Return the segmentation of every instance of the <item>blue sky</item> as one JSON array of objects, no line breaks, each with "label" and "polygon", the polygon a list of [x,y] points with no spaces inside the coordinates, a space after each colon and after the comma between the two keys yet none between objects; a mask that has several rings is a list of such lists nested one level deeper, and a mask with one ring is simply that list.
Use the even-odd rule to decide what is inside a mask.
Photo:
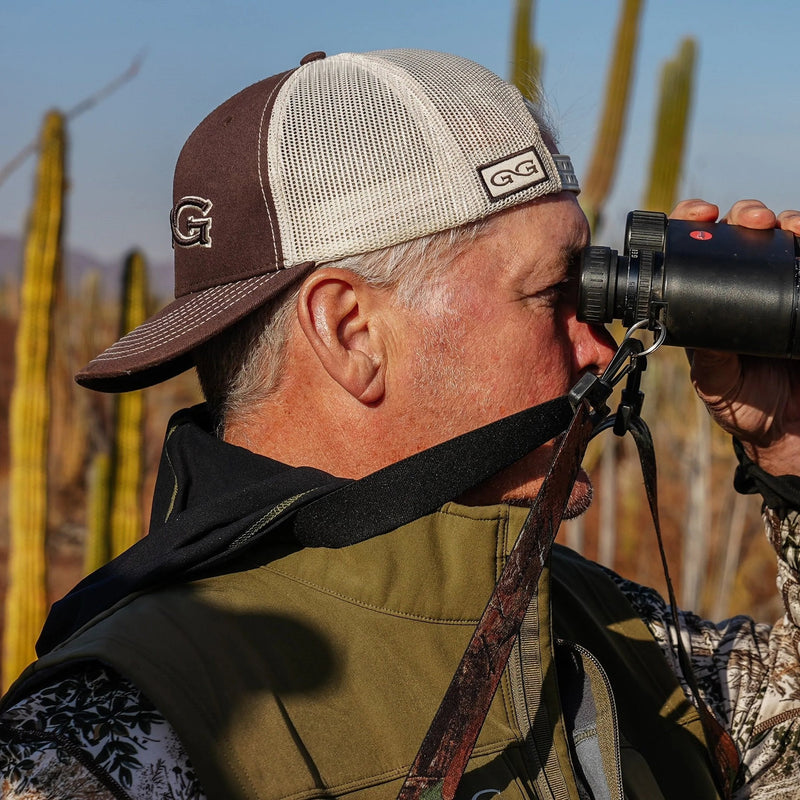
[{"label": "blue sky", "polygon": [[[168,218],[173,164],[186,136],[211,109],[244,86],[292,66],[309,50],[335,52],[393,47],[420,47],[452,52],[476,60],[504,76],[509,73],[512,0],[383,0],[298,0],[294,2],[183,0],[30,0],[24,3],[7,1],[3,10],[0,164],[6,163],[36,134],[44,111],[51,106],[69,108],[125,69],[140,51],[146,54],[138,77],[71,124],[69,244],[105,258],[119,258],[132,246],[141,247],[155,262],[171,259]],[[693,34],[699,41],[700,53],[683,196],[702,196],[726,207],[737,197],[756,196],[777,208],[800,207],[800,161],[798,157],[800,49],[796,25],[796,3],[785,0],[757,3],[740,0],[651,0],[645,3],[632,105],[621,163],[600,243],[616,244],[621,235],[626,211],[640,204],[651,143],[656,87],[662,62],[676,53],[681,37]],[[597,122],[618,8],[618,0],[540,0],[536,8],[535,37],[545,51],[544,84],[560,134],[562,151],[570,153],[580,174],[587,163]],[[32,160],[0,187],[0,233],[21,231],[31,198]]]}]

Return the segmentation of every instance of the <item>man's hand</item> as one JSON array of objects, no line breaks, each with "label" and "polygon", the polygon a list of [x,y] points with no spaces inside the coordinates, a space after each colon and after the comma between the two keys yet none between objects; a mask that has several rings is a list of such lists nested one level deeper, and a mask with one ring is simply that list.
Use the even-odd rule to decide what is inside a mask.
[{"label": "man's hand", "polygon": [[[758,358],[708,350],[688,351],[693,385],[718,424],[742,441],[748,456],[764,470],[774,475],[800,474],[800,362],[793,360]],[[781,228],[800,236],[800,211],[785,211],[777,216],[759,201],[742,199],[720,221],[756,229]],[[719,207],[701,200],[687,200],[678,204],[670,216],[682,220],[716,221]]]}]

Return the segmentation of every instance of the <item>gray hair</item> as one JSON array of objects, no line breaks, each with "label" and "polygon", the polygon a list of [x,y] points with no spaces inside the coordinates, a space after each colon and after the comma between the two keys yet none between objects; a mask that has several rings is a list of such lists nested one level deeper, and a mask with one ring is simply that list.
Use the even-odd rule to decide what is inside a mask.
[{"label": "gray hair", "polygon": [[[291,288],[194,351],[194,359],[202,390],[217,426],[218,435],[222,435],[226,420],[242,417],[266,401],[279,385],[286,368],[286,345],[300,290],[300,285]],[[432,306],[438,297],[437,282],[453,262],[493,225],[495,215],[456,228],[443,231],[368,253],[351,256],[322,265],[349,270],[371,285],[395,290],[397,302],[409,308],[425,309]],[[541,100],[536,103],[526,99],[526,105],[539,126],[548,145],[554,148],[556,140],[552,120]]]},{"label": "gray hair", "polygon": [[[286,345],[300,290],[300,285],[291,288],[194,351],[195,364],[203,393],[221,436],[226,420],[241,418],[267,400],[279,385],[286,368]],[[321,265],[349,270],[372,286],[393,289],[397,302],[409,308],[425,309],[435,302],[437,281],[455,260],[493,225],[493,216],[458,227],[368,253],[351,256]]]}]

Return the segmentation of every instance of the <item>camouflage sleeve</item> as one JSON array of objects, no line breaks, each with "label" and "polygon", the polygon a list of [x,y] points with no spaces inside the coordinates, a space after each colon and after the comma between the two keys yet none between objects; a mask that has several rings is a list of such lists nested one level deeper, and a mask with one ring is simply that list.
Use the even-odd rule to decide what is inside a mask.
[{"label": "camouflage sleeve", "polygon": [[800,561],[800,513],[793,511],[782,516],[765,508],[764,519],[768,535],[778,555],[778,587],[784,600],[785,614],[774,626],[757,623],[748,617],[740,616],[718,623],[706,621],[689,612],[679,611],[679,630],[675,627],[669,607],[657,592],[611,574],[657,640],[689,697],[690,692],[677,658],[676,639],[680,636],[690,657],[703,699],[732,736],[737,746],[742,764],[735,798],[796,798],[800,784],[800,759],[797,754],[800,741],[800,588],[798,568]]},{"label": "camouflage sleeve", "polygon": [[7,800],[60,800],[64,798],[86,798],[92,800],[126,800],[130,797],[119,787],[111,788],[107,781],[100,780],[71,748],[51,738],[21,734],[9,724],[0,723],[0,795]]},{"label": "camouflage sleeve", "polygon": [[101,664],[88,665],[31,694],[0,717],[0,796],[12,800],[59,800],[78,797],[99,800],[154,800],[167,797],[177,800],[206,800],[182,746],[171,726],[134,685]]}]

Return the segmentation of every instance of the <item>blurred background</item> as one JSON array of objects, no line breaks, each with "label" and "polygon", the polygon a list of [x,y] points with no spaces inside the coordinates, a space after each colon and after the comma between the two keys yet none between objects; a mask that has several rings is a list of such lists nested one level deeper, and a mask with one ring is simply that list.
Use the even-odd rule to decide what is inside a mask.
[{"label": "blurred background", "polygon": [[[598,243],[619,247],[628,210],[645,206],[667,211],[672,199],[699,195],[726,210],[738,197],[758,197],[777,210],[799,206],[800,162],[794,150],[800,114],[794,4],[784,0],[759,5],[738,0],[624,2],[619,0],[455,0],[387,2],[300,0],[294,3],[230,1],[112,0],[33,1],[5,5],[3,30],[0,147],[0,560],[0,592],[6,597],[5,684],[26,662],[45,606],[126,543],[103,541],[114,517],[127,519],[133,540],[146,530],[149,494],[168,413],[198,398],[191,375],[121,402],[73,389],[71,372],[171,295],[169,215],[173,164],[187,135],[210,110],[246,85],[296,65],[305,53],[412,47],[449,51],[475,60],[534,94],[541,92],[564,153],[570,154],[586,191],[582,197]],[[712,429],[688,390],[683,354],[660,351],[645,376],[645,413],[656,433],[665,534],[681,603],[717,617],[741,610],[770,621],[778,612],[774,562],[761,533],[758,499],[736,497],[729,487],[732,462],[728,440]],[[609,439],[596,444],[588,456],[599,498],[587,516],[565,528],[561,539],[635,579],[664,588],[635,458],[628,443]],[[12,385],[20,407],[33,408],[37,390],[23,374],[29,357],[22,349],[26,281],[51,281],[52,301],[25,335],[54,342],[38,378],[51,400],[35,423],[13,415]],[[48,109],[58,109],[51,133],[65,138],[58,200],[35,191],[37,165],[48,163],[44,121]],[[37,205],[60,231],[50,278],[30,278],[45,236],[35,216]],[[14,477],[13,450],[45,453],[36,490]],[[39,442],[9,441],[41,425]]]},{"label": "blurred background", "polygon": [[[51,106],[67,111],[125,70],[138,55],[143,60],[137,77],[75,120],[70,130],[70,206],[67,245],[113,261],[132,246],[145,247],[154,263],[171,258],[168,223],[172,172],[178,152],[191,130],[212,108],[246,85],[296,65],[306,52],[415,47],[446,51],[473,59],[503,76],[511,75],[513,0],[407,0],[392,2],[299,0],[293,3],[253,1],[93,0],[32,0],[26,3],[7,3],[3,14],[4,45],[0,50],[3,120],[0,130],[0,163],[6,163],[38,133],[42,113]],[[795,153],[800,108],[796,83],[800,58],[794,27],[797,5],[786,0],[757,5],[743,0],[653,0],[642,8],[627,126],[613,190],[607,203],[605,244],[620,237],[626,211],[641,203],[651,146],[661,64],[675,55],[681,38],[691,35],[699,42],[690,135],[683,171],[682,196],[703,196],[725,207],[741,196],[756,196],[779,208],[798,206],[794,187],[800,185],[800,162]],[[619,12],[618,0],[540,0],[534,7],[532,33],[543,54],[543,85],[564,151],[570,154],[580,175],[585,174],[601,112],[605,80]],[[29,160],[0,188],[0,234],[17,235],[22,228],[30,201],[33,160]]]}]

